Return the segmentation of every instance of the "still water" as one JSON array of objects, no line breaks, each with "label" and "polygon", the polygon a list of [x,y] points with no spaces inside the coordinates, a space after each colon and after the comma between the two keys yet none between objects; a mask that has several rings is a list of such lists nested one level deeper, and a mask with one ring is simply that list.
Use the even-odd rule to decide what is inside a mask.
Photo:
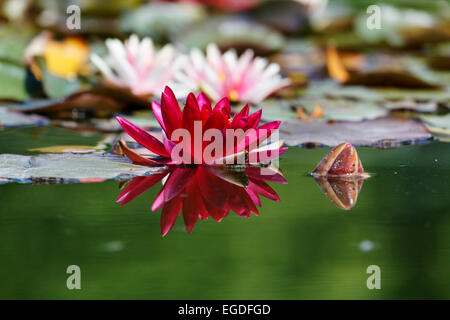
[{"label": "still water", "polygon": [[[5,299],[309,299],[375,299],[450,298],[450,144],[434,143],[391,150],[357,148],[364,167],[373,177],[364,181],[355,206],[349,212],[336,207],[322,192],[314,180],[307,175],[330,148],[313,150],[290,148],[281,158],[280,165],[288,184],[269,183],[281,199],[279,203],[263,198],[259,216],[241,217],[233,213],[219,224],[211,219],[199,221],[190,235],[186,233],[181,216],[168,236],[162,238],[160,231],[160,211],[151,212],[150,207],[160,188],[159,184],[122,208],[115,201],[120,192],[118,181],[86,184],[46,185],[0,184],[0,298]],[[82,137],[59,129],[22,129],[8,129],[0,135],[0,152],[26,154],[29,148],[62,144],[94,144],[100,136],[96,135]],[[381,290],[368,290],[366,268],[377,264],[381,269]],[[81,290],[67,290],[68,265],[78,265],[81,269]]]}]

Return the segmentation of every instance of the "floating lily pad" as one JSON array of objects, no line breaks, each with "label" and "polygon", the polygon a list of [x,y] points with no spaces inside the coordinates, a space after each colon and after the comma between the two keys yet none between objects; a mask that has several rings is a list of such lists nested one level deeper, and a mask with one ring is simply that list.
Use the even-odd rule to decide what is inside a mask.
[{"label": "floating lily pad", "polygon": [[[376,103],[372,101],[359,101],[339,99],[315,98],[304,97],[306,98],[293,99],[289,100],[285,99],[281,100],[273,99],[265,100],[259,107],[263,108],[262,118],[267,121],[282,120],[290,120],[297,119],[296,109],[300,107],[304,108],[308,113],[312,113],[316,107],[320,108],[323,113],[321,120],[352,121],[358,121],[386,116],[389,111],[380,106]],[[253,108],[254,112],[259,108]]]},{"label": "floating lily pad", "polygon": [[0,182],[7,182],[32,183],[58,183],[97,182],[109,179],[124,180],[137,176],[147,176],[161,171],[161,167],[148,167],[131,164],[127,158],[119,156],[109,155],[96,155],[92,154],[78,155],[67,153],[69,154],[47,154],[32,156],[28,156],[9,154],[0,154]]},{"label": "floating lily pad", "polygon": [[375,103],[370,101],[357,101],[338,99],[309,99],[303,102],[300,98],[299,100],[301,106],[309,112],[313,111],[315,107],[319,107],[323,112],[323,120],[348,121],[357,121],[380,118],[387,115],[388,111]]},{"label": "floating lily pad", "polygon": [[268,25],[277,29],[284,33],[293,34],[297,34],[308,29],[309,27],[308,13],[306,7],[299,2],[293,1],[265,1],[258,7],[251,12],[251,15],[260,23]]},{"label": "floating lily pad", "polygon": [[157,39],[161,39],[169,33],[176,33],[193,24],[199,22],[205,18],[207,14],[206,13],[202,6],[192,3],[151,3],[140,7],[133,11],[129,11],[122,15],[120,22],[121,29],[128,32],[132,32],[151,37]]},{"label": "floating lily pad", "polygon": [[29,95],[27,89],[27,71],[25,67],[16,64],[3,61],[0,61],[0,99],[4,99],[25,100],[29,98]]},{"label": "floating lily pad", "polygon": [[368,101],[384,102],[387,100],[397,101],[405,99],[408,99],[416,101],[432,101],[445,104],[450,103],[450,89],[446,88],[442,90],[432,90],[422,89],[412,90],[393,88],[371,88],[359,86],[343,86],[327,81],[320,83],[316,82],[303,91],[304,96],[311,97],[319,97],[338,98]]},{"label": "floating lily pad", "polygon": [[[376,29],[371,29],[367,28],[368,14],[364,11],[358,16],[355,22],[356,33],[370,43],[387,43],[394,47],[398,47],[419,42],[432,42],[446,37],[445,30],[440,30],[439,19],[437,16],[422,10],[409,9],[401,9],[393,6],[383,4],[379,5],[380,11],[380,23],[383,27]],[[433,6],[436,2],[430,1]]]},{"label": "floating lily pad", "polygon": [[28,150],[32,152],[53,153],[74,153],[78,154],[93,153],[96,151],[95,147],[91,146],[75,145],[59,145],[55,146],[38,148],[32,148]]},{"label": "floating lily pad", "polygon": [[423,89],[441,89],[440,85],[433,83],[421,78],[414,74],[404,70],[384,69],[385,70],[380,70],[361,73],[357,73],[351,74],[349,79],[344,83],[347,85],[363,85],[371,87],[388,87],[405,88],[414,89],[418,88]]},{"label": "floating lily pad", "polygon": [[432,137],[431,133],[420,121],[416,120],[401,118],[380,118],[373,120],[369,120],[358,122],[333,122],[333,123],[314,121],[309,122],[293,121],[283,122],[280,128],[280,138],[289,146],[335,146],[343,142],[348,142],[357,146],[373,146],[381,148],[396,147],[406,143],[416,143],[423,142]]},{"label": "floating lily pad", "polygon": [[450,142],[450,113],[445,115],[421,115],[420,118],[432,133],[441,141]]},{"label": "floating lily pad", "polygon": [[412,99],[403,99],[398,101],[387,101],[383,103],[383,107],[389,110],[405,110],[419,112],[436,112],[438,109],[438,104],[433,101],[416,101]]},{"label": "floating lily pad", "polygon": [[8,109],[4,107],[0,107],[0,128],[3,127],[3,128],[23,126],[29,125],[40,126],[45,126],[49,124],[49,120],[47,118],[37,115],[27,115],[17,111],[13,111]]},{"label": "floating lily pad", "polygon": [[13,109],[21,111],[25,113],[35,113],[47,116],[51,118],[64,119],[84,119],[87,117],[103,117],[112,116],[114,113],[126,110],[146,109],[150,110],[150,101],[145,97],[134,96],[128,89],[113,87],[105,87],[107,86],[77,92],[63,99],[46,99],[32,100],[18,104],[8,104],[7,106]]},{"label": "floating lily pad", "polygon": [[39,65],[42,71],[42,79],[43,87],[44,91],[49,98],[55,99],[59,98],[63,98],[79,90],[81,85],[77,79],[71,80],[66,79],[55,75],[49,72],[45,64],[45,61],[41,58],[37,60]]},{"label": "floating lily pad", "polygon": [[347,85],[362,85],[370,87],[389,87],[415,89],[441,89],[442,87],[435,74],[428,70],[421,60],[404,57],[393,56],[384,54],[380,54],[371,56],[360,56],[361,61],[357,63],[355,70],[349,70],[334,46],[329,45],[327,49],[326,62],[329,75],[338,82]]},{"label": "floating lily pad", "polygon": [[15,28],[12,26],[4,25],[4,23],[0,29],[0,59],[7,61],[13,62],[19,64],[21,63],[22,56],[28,42],[32,35],[33,31],[30,27],[24,26],[20,28]]},{"label": "floating lily pad", "polygon": [[240,49],[247,48],[253,48],[259,54],[274,52],[280,50],[284,44],[284,37],[279,33],[264,25],[249,21],[242,18],[234,17],[236,18],[227,18],[211,19],[203,23],[197,25],[177,35],[176,41],[180,43],[187,48],[197,47],[202,49],[212,42],[216,43],[222,50],[232,48]]}]

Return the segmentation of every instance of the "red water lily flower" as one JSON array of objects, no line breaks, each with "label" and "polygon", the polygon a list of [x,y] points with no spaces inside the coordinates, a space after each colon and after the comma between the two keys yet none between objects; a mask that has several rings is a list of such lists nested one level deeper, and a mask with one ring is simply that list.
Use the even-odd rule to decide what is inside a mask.
[{"label": "red water lily flower", "polygon": [[[166,177],[163,187],[158,194],[151,207],[153,211],[162,208],[161,219],[161,232],[163,237],[172,229],[177,218],[182,213],[188,234],[192,231],[198,219],[206,219],[210,216],[219,223],[231,210],[243,217],[250,217],[251,213],[258,215],[258,208],[262,205],[259,195],[275,201],[280,200],[277,194],[265,181],[269,181],[281,183],[287,183],[281,173],[273,167],[263,168],[252,166],[236,171],[229,167],[210,166],[200,165],[201,166],[189,167],[169,166],[166,171],[147,177],[134,177],[121,193],[116,201],[124,205],[135,199],[147,190]],[[266,172],[262,170],[268,170],[273,172]]]},{"label": "red water lily flower", "polygon": [[[184,109],[182,112],[175,96],[170,88],[166,87],[161,97],[161,104],[153,101],[152,106],[153,112],[163,131],[163,142],[123,118],[117,117],[118,122],[129,135],[140,144],[160,156],[155,158],[146,158],[129,149],[122,142],[122,151],[135,163],[144,165],[159,164],[198,164],[219,165],[235,163],[249,163],[268,162],[282,154],[288,148],[282,148],[283,142],[279,141],[262,146],[262,143],[276,131],[280,125],[280,121],[269,122],[259,126],[262,110],[249,115],[249,105],[245,106],[240,112],[231,117],[230,101],[226,98],[221,99],[213,109],[207,95],[200,93],[196,98],[192,92],[187,96]],[[233,132],[242,132],[242,135],[232,136]],[[188,140],[179,132],[188,134]],[[228,145],[233,141],[231,149]],[[213,144],[218,148],[212,148]]]}]

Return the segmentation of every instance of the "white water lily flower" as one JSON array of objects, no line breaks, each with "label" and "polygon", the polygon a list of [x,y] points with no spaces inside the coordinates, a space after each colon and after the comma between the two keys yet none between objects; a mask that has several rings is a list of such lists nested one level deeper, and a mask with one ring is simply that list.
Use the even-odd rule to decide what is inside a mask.
[{"label": "white water lily flower", "polygon": [[237,56],[236,51],[231,49],[222,54],[216,44],[209,44],[206,51],[206,55],[199,49],[195,48],[191,50],[189,56],[184,56],[180,60],[181,68],[174,75],[174,80],[171,86],[175,91],[177,96],[186,96],[189,92],[202,90],[209,95],[211,99],[217,101],[224,97],[228,98],[232,101],[258,103],[277,90],[290,84],[290,80],[286,78],[282,78],[279,73],[280,69],[279,65],[274,63],[269,64],[268,60],[260,57],[254,57],[254,52],[250,49],[246,50],[240,57]]},{"label": "white water lily flower", "polygon": [[159,95],[163,90],[165,85],[172,80],[174,72],[177,68],[176,52],[173,46],[168,44],[158,51],[154,49],[152,39],[147,37],[140,40],[137,35],[132,35],[124,43],[117,39],[106,39],[106,45],[109,52],[108,56],[104,59],[95,54],[91,54],[91,61],[101,72],[106,80],[118,86],[129,88],[134,94],[141,95],[152,94]]}]

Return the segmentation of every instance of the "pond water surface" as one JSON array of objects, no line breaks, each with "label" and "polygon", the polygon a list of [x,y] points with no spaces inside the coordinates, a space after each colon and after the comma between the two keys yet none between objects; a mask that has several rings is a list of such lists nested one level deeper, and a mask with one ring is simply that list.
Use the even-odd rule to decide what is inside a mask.
[{"label": "pond water surface", "polygon": [[[55,185],[0,184],[0,282],[0,298],[19,299],[125,299],[341,299],[352,298],[365,299],[450,298],[450,201],[449,196],[450,144],[433,142],[428,144],[389,150],[357,148],[365,170],[375,175],[364,182],[355,206],[348,211],[337,208],[322,192],[314,180],[307,175],[330,148],[311,150],[291,147],[282,157],[279,164],[289,184],[269,183],[282,199],[280,203],[263,198],[259,216],[244,218],[232,213],[219,224],[211,219],[199,221],[191,234],[186,234],[182,219],[178,219],[173,230],[163,239],[160,233],[160,212],[151,212],[150,207],[160,188],[160,184],[122,208],[115,201],[120,192],[117,180],[100,183]],[[0,152],[26,154],[29,148],[66,144],[96,144],[100,135],[82,136],[55,128],[23,128],[7,130],[0,135]],[[68,290],[66,286],[66,267],[77,264],[81,269],[81,290]],[[366,268],[377,264],[381,269],[381,290],[368,290]]]}]

